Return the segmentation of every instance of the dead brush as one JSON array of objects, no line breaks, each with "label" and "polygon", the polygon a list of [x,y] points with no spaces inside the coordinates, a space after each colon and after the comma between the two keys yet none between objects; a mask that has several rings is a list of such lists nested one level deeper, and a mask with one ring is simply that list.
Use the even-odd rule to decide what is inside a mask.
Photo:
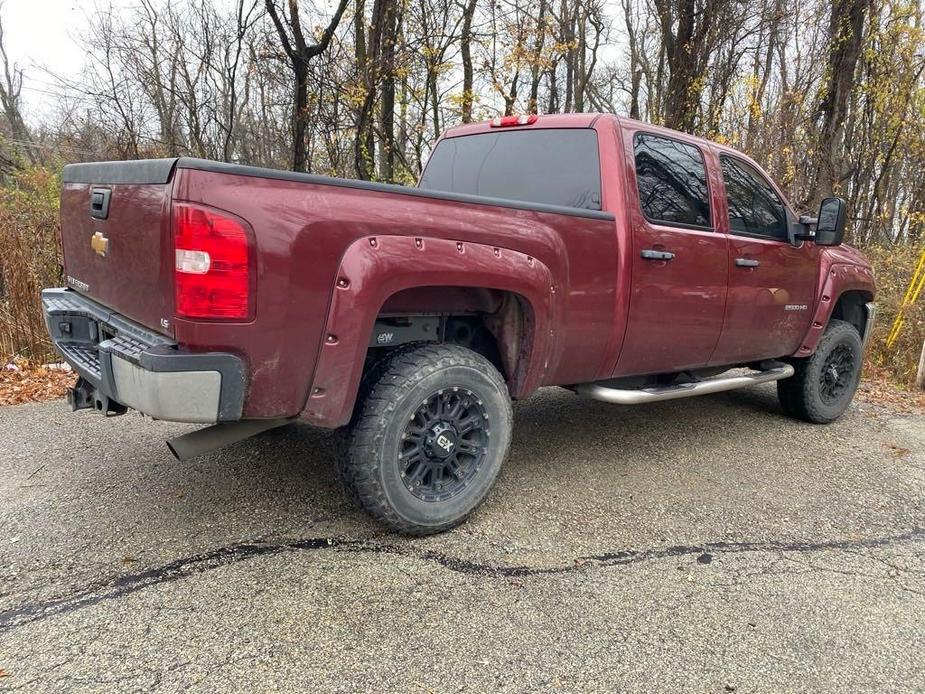
[{"label": "dead brush", "polygon": [[887,347],[886,338],[899,311],[902,300],[922,250],[921,246],[907,245],[898,245],[886,247],[868,247],[863,250],[874,266],[877,285],[877,324],[868,352],[868,362],[880,373],[886,372],[892,381],[907,387],[914,387],[915,377],[925,335],[925,302],[921,299],[915,304],[906,307],[904,325],[892,347]]},{"label": "dead brush", "polygon": [[58,213],[59,180],[56,174],[41,167],[35,167],[15,174],[0,190],[0,355],[5,361],[15,356],[37,361],[50,359],[54,354],[43,320],[40,298],[41,288],[62,285],[62,273]]}]

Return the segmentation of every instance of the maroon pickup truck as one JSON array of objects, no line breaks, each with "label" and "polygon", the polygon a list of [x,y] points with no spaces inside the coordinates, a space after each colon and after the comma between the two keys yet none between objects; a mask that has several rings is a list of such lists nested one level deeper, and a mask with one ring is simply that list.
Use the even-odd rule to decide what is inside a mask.
[{"label": "maroon pickup truck", "polygon": [[183,158],[70,165],[63,172],[61,223],[67,287],[42,292],[47,325],[56,347],[81,377],[69,395],[72,406],[116,415],[132,408],[159,419],[213,425],[167,442],[181,460],[295,419],[340,430],[337,471],[351,496],[376,518],[399,531],[423,535],[456,526],[480,504],[495,480],[510,443],[513,399],[525,398],[541,386],[563,385],[585,396],[619,404],[648,403],[776,381],[783,412],[811,422],[830,422],[843,414],[855,392],[874,317],[874,278],[861,253],[843,244],[844,201],[824,200],[817,218],[799,217],[756,163],[725,146],[613,115],[578,114],[510,117],[452,129],[438,141],[416,189]]}]

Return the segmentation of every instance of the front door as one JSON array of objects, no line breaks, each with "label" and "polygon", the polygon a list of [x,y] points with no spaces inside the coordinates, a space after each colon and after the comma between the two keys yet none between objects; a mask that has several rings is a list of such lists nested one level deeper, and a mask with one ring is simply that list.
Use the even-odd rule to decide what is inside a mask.
[{"label": "front door", "polygon": [[722,334],[710,364],[715,365],[733,364],[790,355],[797,351],[811,321],[817,281],[818,249],[812,244],[803,243],[798,247],[790,243],[788,233],[788,215],[781,197],[762,173],[742,159],[722,154],[720,161],[728,209],[727,219],[730,245],[729,268],[729,290]]},{"label": "front door", "polygon": [[719,201],[715,183],[710,185],[703,152],[694,142],[645,132],[625,132],[627,170],[635,172],[636,185],[628,185],[627,200],[633,245],[632,287],[625,341],[614,374],[618,376],[664,373],[706,366],[722,330],[728,268],[727,236],[715,230],[714,217]]}]

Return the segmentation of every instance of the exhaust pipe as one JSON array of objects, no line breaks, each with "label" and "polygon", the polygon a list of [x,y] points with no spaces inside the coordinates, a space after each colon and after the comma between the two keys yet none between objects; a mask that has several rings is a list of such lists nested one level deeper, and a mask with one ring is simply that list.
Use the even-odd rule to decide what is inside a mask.
[{"label": "exhaust pipe", "polygon": [[186,461],[203,454],[245,439],[268,430],[282,426],[294,420],[287,418],[282,419],[254,419],[220,423],[184,434],[167,440],[166,444],[177,460]]}]

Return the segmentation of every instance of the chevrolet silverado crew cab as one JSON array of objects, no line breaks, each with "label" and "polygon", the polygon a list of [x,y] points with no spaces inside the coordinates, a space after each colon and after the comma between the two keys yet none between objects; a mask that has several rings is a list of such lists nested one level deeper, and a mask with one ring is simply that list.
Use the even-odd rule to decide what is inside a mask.
[{"label": "chevrolet silverado crew cab", "polygon": [[775,381],[784,413],[814,423],[829,423],[844,413],[855,392],[874,317],[874,280],[870,265],[857,250],[842,244],[845,203],[836,197],[823,201],[817,218],[798,217],[779,189],[752,159],[719,144],[612,115],[512,116],[450,129],[437,143],[416,188],[346,180],[186,158],[70,165],[64,168],[60,218],[67,288],[47,289],[42,296],[48,328],[56,347],[80,377],[68,397],[73,406],[115,415],[132,408],[159,419],[212,425],[167,442],[180,460],[296,419],[340,430],[337,473],[352,497],[378,520],[399,531],[422,535],[454,527],[479,505],[497,478],[513,430],[511,400],[525,398],[541,386],[562,385],[584,396],[627,406]]}]

